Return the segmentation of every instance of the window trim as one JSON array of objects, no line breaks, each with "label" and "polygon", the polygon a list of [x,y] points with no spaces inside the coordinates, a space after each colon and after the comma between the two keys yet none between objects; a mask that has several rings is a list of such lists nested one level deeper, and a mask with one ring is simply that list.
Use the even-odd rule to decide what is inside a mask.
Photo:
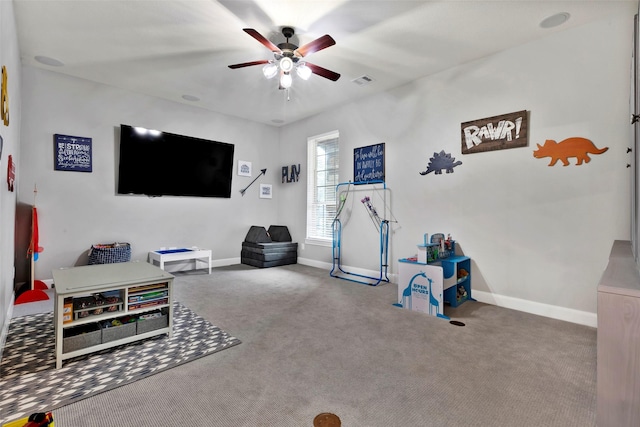
[{"label": "window trim", "polygon": [[310,236],[311,204],[315,200],[311,200],[312,194],[309,190],[317,188],[316,171],[317,145],[327,140],[338,139],[337,179],[339,182],[339,137],[340,135],[338,130],[335,130],[321,134],[312,136],[307,138],[307,195],[306,206],[305,243],[313,245],[331,247],[333,243],[333,237]]}]

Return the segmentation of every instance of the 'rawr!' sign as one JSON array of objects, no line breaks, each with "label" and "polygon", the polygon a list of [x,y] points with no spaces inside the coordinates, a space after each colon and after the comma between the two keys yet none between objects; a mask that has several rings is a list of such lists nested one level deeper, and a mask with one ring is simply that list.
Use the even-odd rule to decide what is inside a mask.
[{"label": "'rawr!' sign", "polygon": [[510,148],[523,147],[528,146],[528,129],[527,110],[472,121],[461,124],[462,154],[466,154]]}]

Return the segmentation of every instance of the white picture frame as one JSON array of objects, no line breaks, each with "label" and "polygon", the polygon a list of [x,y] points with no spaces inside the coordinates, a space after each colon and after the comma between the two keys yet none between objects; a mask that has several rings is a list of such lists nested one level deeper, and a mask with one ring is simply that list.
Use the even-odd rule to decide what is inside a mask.
[{"label": "white picture frame", "polygon": [[270,184],[260,184],[260,198],[272,199],[272,185]]},{"label": "white picture frame", "polygon": [[239,160],[238,163],[238,168],[237,172],[239,176],[244,176],[251,177],[252,173],[252,164],[251,162]]}]

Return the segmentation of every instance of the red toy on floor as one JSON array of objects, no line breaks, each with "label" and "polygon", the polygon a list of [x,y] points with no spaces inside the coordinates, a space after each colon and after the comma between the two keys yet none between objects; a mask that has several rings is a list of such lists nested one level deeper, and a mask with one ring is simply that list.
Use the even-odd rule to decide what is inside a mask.
[{"label": "red toy on floor", "polygon": [[51,411],[46,413],[35,413],[29,416],[27,424],[24,425],[24,427],[53,427],[53,417]]}]

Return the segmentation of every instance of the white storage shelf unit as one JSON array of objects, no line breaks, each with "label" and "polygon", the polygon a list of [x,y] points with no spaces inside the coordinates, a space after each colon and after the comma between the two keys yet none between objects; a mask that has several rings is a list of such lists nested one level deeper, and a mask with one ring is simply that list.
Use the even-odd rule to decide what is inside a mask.
[{"label": "white storage shelf unit", "polygon": [[[56,369],[62,368],[62,361],[75,357],[162,334],[172,335],[173,318],[172,299],[172,285],[174,276],[151,264],[136,262],[94,265],[54,270],[53,275],[56,295],[54,309],[56,360]],[[114,311],[105,310],[109,305],[86,307],[87,311],[92,312],[97,309],[103,309],[100,314],[89,314],[85,317],[77,318],[76,313],[85,309],[75,310],[69,321],[64,320],[65,315],[70,316],[68,304],[65,311],[65,300],[85,297],[105,292],[110,292],[118,295],[122,302]],[[136,322],[135,327],[129,324],[104,329],[100,329],[100,323],[127,316],[139,316],[153,313],[158,317]],[[70,332],[77,329],[85,329],[82,334],[66,337],[65,331]]]}]

